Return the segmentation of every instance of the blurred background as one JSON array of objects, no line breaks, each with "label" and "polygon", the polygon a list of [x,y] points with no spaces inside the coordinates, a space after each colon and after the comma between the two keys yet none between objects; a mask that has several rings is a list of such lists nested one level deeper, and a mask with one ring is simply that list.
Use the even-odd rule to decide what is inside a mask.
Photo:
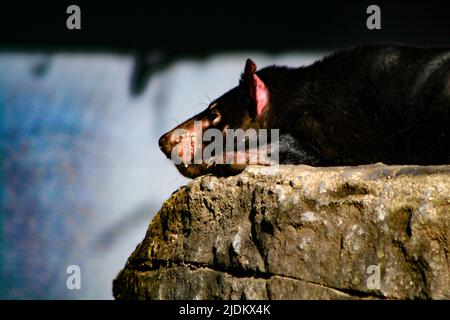
[{"label": "blurred background", "polygon": [[[150,221],[170,194],[190,181],[181,176],[159,150],[157,142],[160,135],[208,106],[210,101],[237,85],[246,59],[251,56],[260,68],[274,63],[295,66],[306,65],[337,49],[360,43],[392,41],[418,45],[449,45],[450,12],[444,1],[408,2],[383,2],[351,1],[331,3],[306,1],[288,5],[278,2],[272,3],[214,5],[210,3],[151,5],[146,1],[130,4],[44,3],[5,5],[0,12],[0,162],[1,167],[0,194],[0,299],[112,299],[112,281],[136,246],[143,238]],[[71,31],[66,28],[66,8],[71,4],[78,4],[81,9],[81,30]],[[367,6],[377,3],[381,9],[381,30],[366,29]],[[66,285],[66,267],[77,264],[81,270],[81,290],[69,290]]]}]

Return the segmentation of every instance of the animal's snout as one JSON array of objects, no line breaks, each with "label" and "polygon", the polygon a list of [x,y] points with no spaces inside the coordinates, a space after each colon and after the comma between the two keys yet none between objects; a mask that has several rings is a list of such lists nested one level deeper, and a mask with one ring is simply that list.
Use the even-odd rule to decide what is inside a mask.
[{"label": "animal's snout", "polygon": [[183,123],[160,137],[158,143],[161,150],[170,160],[176,162],[181,160],[186,165],[192,162],[195,155],[202,152],[203,144],[203,131],[211,126],[210,121],[201,117],[195,117]]}]

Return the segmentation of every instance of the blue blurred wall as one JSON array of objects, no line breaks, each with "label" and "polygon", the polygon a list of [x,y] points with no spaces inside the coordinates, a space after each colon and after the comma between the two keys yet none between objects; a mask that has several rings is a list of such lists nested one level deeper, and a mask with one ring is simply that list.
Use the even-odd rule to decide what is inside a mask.
[{"label": "blue blurred wall", "polygon": [[[133,59],[127,55],[93,54],[58,54],[52,55],[13,53],[2,53],[0,57],[0,135],[1,185],[0,248],[0,299],[112,299],[111,284],[116,274],[124,265],[127,258],[144,236],[148,224],[163,202],[172,192],[189,181],[181,177],[169,161],[160,153],[157,142],[160,135],[180,122],[205,108],[209,100],[217,97],[237,84],[245,59],[250,55],[261,66],[275,63],[298,65],[310,63],[320,55],[288,54],[276,57],[247,53],[217,56],[202,62],[180,61],[152,76],[144,93],[137,97],[130,96],[129,90]],[[66,267],[77,264],[81,269],[81,290],[69,290],[66,286]]]}]

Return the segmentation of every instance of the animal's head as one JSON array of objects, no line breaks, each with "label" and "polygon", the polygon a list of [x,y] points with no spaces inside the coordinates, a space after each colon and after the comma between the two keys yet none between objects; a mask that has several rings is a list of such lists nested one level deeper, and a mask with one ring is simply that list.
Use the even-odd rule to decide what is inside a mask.
[{"label": "animal's head", "polygon": [[224,141],[228,129],[241,129],[246,130],[250,128],[258,129],[264,126],[266,120],[270,102],[270,94],[265,84],[256,73],[256,64],[248,58],[239,85],[212,102],[206,109],[163,135],[159,140],[159,146],[163,153],[174,162],[180,173],[187,177],[193,178],[207,173],[226,174],[242,171],[246,165],[237,165],[217,164],[217,159],[203,157],[205,148],[217,139],[217,135],[205,142],[204,135],[211,128],[210,133],[221,134],[220,138]]}]

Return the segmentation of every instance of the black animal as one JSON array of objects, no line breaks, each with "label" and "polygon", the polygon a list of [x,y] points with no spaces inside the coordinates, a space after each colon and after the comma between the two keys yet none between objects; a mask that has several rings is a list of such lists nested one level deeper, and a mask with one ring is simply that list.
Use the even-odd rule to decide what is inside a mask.
[{"label": "black animal", "polygon": [[[402,45],[364,45],[337,52],[309,66],[296,68],[272,66],[256,71],[256,66],[249,58],[238,86],[232,89],[211,103],[207,109],[174,129],[192,130],[194,121],[201,121],[203,129],[216,128],[223,131],[228,128],[267,128],[280,130],[280,164],[305,164],[319,166],[354,165],[374,163],[432,165],[450,163],[450,48],[441,47],[429,48],[420,48]],[[195,177],[206,173],[221,174],[231,174],[241,171],[245,166],[198,164],[180,164],[176,166],[184,176]],[[169,158],[175,145],[181,143],[193,144],[189,136],[175,137],[173,130],[160,137],[159,144],[161,149]],[[202,150],[208,144],[202,143]]]}]

